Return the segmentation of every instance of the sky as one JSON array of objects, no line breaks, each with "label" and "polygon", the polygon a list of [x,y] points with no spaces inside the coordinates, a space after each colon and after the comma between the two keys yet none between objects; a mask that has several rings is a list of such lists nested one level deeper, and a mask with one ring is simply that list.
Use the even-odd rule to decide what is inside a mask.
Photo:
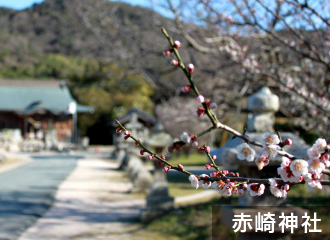
[{"label": "sky", "polygon": [[[45,0],[0,0],[0,7],[5,7],[14,9],[18,10],[22,10],[27,8],[31,6],[36,3],[41,3]],[[136,5],[144,7],[150,8],[166,17],[172,17],[172,15],[163,8],[158,6],[155,4],[153,4],[153,0],[118,0],[116,1],[120,1],[128,3],[132,5]]]},{"label": "sky", "polygon": [[[12,8],[17,10],[21,10],[29,7],[35,3],[40,3],[44,1],[42,0],[0,0],[0,7],[5,7]],[[150,3],[151,4],[149,0],[125,0],[123,1],[134,5],[138,5],[148,7],[150,7]]]},{"label": "sky", "polygon": [[21,10],[26,8],[29,7],[35,3],[40,3],[44,1],[42,0],[0,0],[0,6],[3,7],[13,8],[14,9]]}]

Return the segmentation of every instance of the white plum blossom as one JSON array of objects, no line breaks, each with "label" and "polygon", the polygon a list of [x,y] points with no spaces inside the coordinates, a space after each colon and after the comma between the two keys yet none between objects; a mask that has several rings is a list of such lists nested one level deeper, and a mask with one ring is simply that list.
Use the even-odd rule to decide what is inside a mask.
[{"label": "white plum blossom", "polygon": [[213,181],[211,185],[214,189],[219,190],[220,185],[217,181],[214,181],[214,183]]},{"label": "white plum blossom", "polygon": [[279,198],[283,197],[283,194],[281,189],[276,186],[270,186],[270,191],[275,197]]},{"label": "white plum blossom", "polygon": [[247,190],[248,190],[251,196],[260,196],[264,193],[265,187],[265,185],[264,184],[252,183],[253,184],[248,184]]},{"label": "white plum blossom", "polygon": [[[203,186],[204,189],[206,189],[210,187],[212,183],[211,182],[211,181],[200,180],[199,183],[199,184]],[[200,177],[205,178],[210,178],[209,176],[205,174],[201,174]]]},{"label": "white plum blossom", "polygon": [[191,139],[190,135],[186,132],[183,132],[180,136],[180,140],[186,143],[190,143]]},{"label": "white plum blossom", "polygon": [[312,174],[310,173],[306,173],[308,174],[303,175],[303,179],[307,182],[310,182],[308,181],[312,180]]},{"label": "white plum blossom", "polygon": [[197,177],[194,175],[190,175],[189,178],[190,183],[191,181],[191,186],[197,189],[198,189],[199,185],[199,181]]},{"label": "white plum blossom", "polygon": [[300,177],[294,176],[291,171],[289,167],[279,167],[277,170],[277,172],[283,180],[283,181],[287,182],[291,182],[296,183],[300,182]]},{"label": "white plum blossom", "polygon": [[258,170],[262,170],[265,165],[266,167],[269,163],[269,158],[261,154],[258,158],[256,158],[255,162],[258,168]]},{"label": "white plum blossom", "polygon": [[272,134],[268,132],[267,131],[264,135],[262,140],[262,144],[264,147],[270,145],[278,145],[280,143],[279,136],[278,138],[277,134]]},{"label": "white plum blossom", "polygon": [[282,159],[281,167],[286,167],[290,166],[291,162],[292,161],[288,158],[283,156]]},{"label": "white plum blossom", "polygon": [[230,196],[232,195],[232,189],[233,188],[230,187],[226,188],[225,195],[229,197]]},{"label": "white plum blossom", "polygon": [[327,144],[325,139],[323,139],[319,138],[319,140],[318,138],[314,144],[313,144],[312,148],[316,150],[319,154],[320,152],[320,154],[325,152]]},{"label": "white plum blossom", "polygon": [[329,168],[330,166],[330,161],[328,160],[323,160],[323,162],[326,168]]},{"label": "white plum blossom", "polygon": [[210,102],[209,105],[208,105],[210,109],[213,109],[217,108],[217,104],[214,102]]},{"label": "white plum blossom", "polygon": [[279,136],[278,138],[277,134],[272,134],[268,132],[266,132],[263,137],[262,141],[261,142],[263,146],[263,150],[262,154],[270,157],[273,158],[277,155],[277,152],[281,149],[279,145],[278,144],[280,143]]},{"label": "white plum blossom", "polygon": [[237,158],[241,160],[245,160],[245,159],[249,162],[253,161],[255,157],[255,150],[252,148],[246,143],[242,143],[236,147],[237,152],[238,150]]},{"label": "white plum blossom", "polygon": [[296,183],[300,182],[300,176],[302,175],[295,176],[297,175],[294,175],[290,167],[292,163],[288,158],[284,157],[282,157],[282,160],[281,167],[278,168],[277,171],[279,175],[280,175],[284,182],[292,182]]},{"label": "white plum blossom", "polygon": [[319,174],[323,173],[322,172],[325,168],[324,162],[323,164],[320,159],[311,159],[307,161],[309,166],[309,171],[313,173]]},{"label": "white plum blossom", "polygon": [[281,148],[277,145],[266,145],[268,146],[264,146],[263,151],[263,153],[262,154],[270,157],[271,158],[275,158],[277,154],[280,149]]},{"label": "white plum blossom", "polygon": [[281,189],[282,197],[283,198],[285,199],[287,196],[287,191],[283,189]]},{"label": "white plum blossom", "polygon": [[192,147],[198,147],[198,141],[194,140],[192,143]]},{"label": "white plum blossom", "polygon": [[312,147],[308,149],[307,152],[308,155],[310,159],[320,158],[318,157],[322,156],[320,154],[315,148]]},{"label": "white plum blossom", "polygon": [[214,189],[218,191],[220,195],[226,195],[227,193],[227,185],[223,183],[217,182],[212,182],[212,184],[211,184]]},{"label": "white plum blossom", "polygon": [[319,180],[318,180],[312,179],[314,180],[307,181],[309,186],[314,188],[315,187],[319,189],[322,189],[322,185]]},{"label": "white plum blossom", "polygon": [[238,189],[235,187],[234,189],[233,187],[232,194],[232,195],[237,196],[239,195]]},{"label": "white plum blossom", "polygon": [[304,160],[299,159],[295,159],[297,160],[292,161],[290,165],[290,170],[292,171],[293,175],[298,177],[299,176],[304,175],[308,173],[308,162]]},{"label": "white plum blossom", "polygon": [[270,178],[269,180],[268,178],[270,186],[275,186],[273,187],[277,186],[277,182],[276,182],[275,178]]},{"label": "white plum blossom", "polygon": [[240,188],[238,190],[238,195],[241,196],[244,194],[244,189]]}]

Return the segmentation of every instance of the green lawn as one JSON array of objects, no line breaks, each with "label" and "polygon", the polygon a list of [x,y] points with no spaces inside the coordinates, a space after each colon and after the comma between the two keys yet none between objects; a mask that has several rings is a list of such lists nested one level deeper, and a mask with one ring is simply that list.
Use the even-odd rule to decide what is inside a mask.
[{"label": "green lawn", "polygon": [[188,155],[184,154],[179,155],[181,156],[175,156],[174,154],[170,160],[169,160],[171,164],[175,165],[181,164],[184,166],[201,166],[203,167],[207,162],[208,164],[207,156],[203,153],[193,153]]}]

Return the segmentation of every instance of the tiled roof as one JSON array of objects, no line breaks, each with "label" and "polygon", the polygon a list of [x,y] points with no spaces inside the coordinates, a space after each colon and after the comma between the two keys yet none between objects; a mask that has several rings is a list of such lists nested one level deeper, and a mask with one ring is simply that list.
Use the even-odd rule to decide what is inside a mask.
[{"label": "tiled roof", "polygon": [[[31,113],[34,111],[40,111],[45,110],[57,115],[65,112],[70,103],[75,101],[71,95],[69,90],[63,82],[50,81],[24,80],[0,80],[0,111],[14,111],[20,114],[26,114]],[[93,108],[81,105],[77,105],[77,112],[88,112],[93,111]]]}]

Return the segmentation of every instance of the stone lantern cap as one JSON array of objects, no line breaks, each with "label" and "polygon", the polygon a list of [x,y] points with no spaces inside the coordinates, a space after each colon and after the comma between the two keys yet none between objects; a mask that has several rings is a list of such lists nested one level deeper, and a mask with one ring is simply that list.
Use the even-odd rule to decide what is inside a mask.
[{"label": "stone lantern cap", "polygon": [[250,96],[248,100],[248,107],[247,105],[248,110],[252,111],[253,112],[275,112],[279,110],[279,100],[278,96],[272,93],[268,87],[264,86],[256,93]]},{"label": "stone lantern cap", "polygon": [[154,134],[153,134],[146,140],[146,144],[151,147],[161,147],[163,148],[171,144],[172,144],[173,140],[171,136],[168,133],[164,132],[164,128],[162,124],[161,123],[157,123],[155,126]]}]

